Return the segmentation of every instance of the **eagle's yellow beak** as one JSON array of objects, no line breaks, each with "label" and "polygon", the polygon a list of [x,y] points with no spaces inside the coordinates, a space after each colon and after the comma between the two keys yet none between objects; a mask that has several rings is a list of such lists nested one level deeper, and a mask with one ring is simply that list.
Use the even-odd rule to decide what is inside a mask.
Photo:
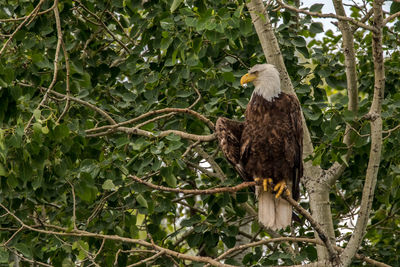
[{"label": "eagle's yellow beak", "polygon": [[258,77],[254,74],[247,73],[246,75],[245,73],[245,75],[241,77],[240,83],[241,85],[251,82],[257,78]]}]

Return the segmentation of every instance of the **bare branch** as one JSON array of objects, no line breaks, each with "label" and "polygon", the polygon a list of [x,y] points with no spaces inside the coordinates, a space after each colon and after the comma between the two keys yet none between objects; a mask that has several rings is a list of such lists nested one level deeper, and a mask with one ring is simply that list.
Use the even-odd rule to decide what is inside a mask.
[{"label": "bare branch", "polygon": [[355,229],[346,247],[341,256],[344,266],[349,266],[361,243],[365,234],[366,229],[369,217],[377,179],[381,156],[382,146],[382,121],[381,114],[383,95],[384,97],[385,79],[382,40],[383,16],[382,8],[383,0],[377,0],[373,2],[374,16],[374,24],[378,31],[373,32],[372,45],[372,49],[374,61],[374,94],[369,113],[371,129],[371,145],[369,159],[362,196],[359,215],[357,221]]},{"label": "bare branch", "polygon": [[200,120],[207,124],[210,129],[214,129],[214,124],[207,118],[201,114],[188,108],[165,108],[163,109],[150,111],[132,119],[113,125],[108,125],[95,128],[87,130],[86,132],[89,133],[102,131],[107,130],[111,130],[118,127],[134,123],[150,116],[159,114],[163,113],[174,112],[179,113],[188,114],[192,115],[196,117]]},{"label": "bare branch", "polygon": [[12,236],[5,242],[2,244],[0,245],[6,247],[8,244],[9,243],[14,239],[16,235],[24,229],[24,226],[21,226],[18,230],[14,232]]},{"label": "bare branch", "polygon": [[66,103],[64,109],[61,114],[57,120],[57,122],[60,122],[61,120],[65,115],[67,113],[70,106],[70,73],[69,56],[65,46],[64,42],[62,42],[62,48],[64,56],[65,61],[66,73]]},{"label": "bare branch", "polygon": [[391,15],[385,19],[383,20],[382,24],[384,27],[387,23],[400,16],[400,11],[397,12]]},{"label": "bare branch", "polygon": [[199,195],[208,194],[213,194],[227,192],[236,192],[243,189],[251,186],[255,186],[257,184],[255,181],[249,182],[244,182],[238,185],[231,187],[222,187],[210,189],[201,190],[197,189],[183,189],[173,188],[155,185],[151,183],[144,181],[141,179],[133,175],[129,175],[128,177],[138,182],[156,190],[166,191],[171,192],[187,194]]},{"label": "bare branch", "polygon": [[150,138],[162,138],[167,136],[171,134],[174,134],[179,136],[182,138],[191,140],[196,141],[207,142],[212,141],[216,139],[216,135],[215,134],[205,135],[200,135],[192,134],[176,130],[167,130],[159,132],[158,134],[143,130],[139,129],[135,127],[131,128],[123,127],[118,127],[118,128],[104,132],[97,133],[95,134],[90,134],[86,136],[89,137],[97,137],[107,135],[114,132],[123,132],[129,134],[139,135],[144,136]]},{"label": "bare branch", "polygon": [[[348,110],[356,114],[358,110],[358,87],[357,76],[356,63],[354,43],[354,38],[353,33],[350,26],[348,22],[346,21],[339,20],[338,26],[342,34],[343,41],[342,44],[342,48],[345,59],[345,63],[347,83],[348,99],[349,99],[348,106]],[[344,163],[340,164],[336,163],[331,167],[332,175],[328,177],[325,176],[327,184],[333,185],[338,177],[343,173],[346,168],[346,164]],[[351,147],[351,133],[350,128],[352,128],[351,124],[347,124],[346,128],[343,142],[348,148],[346,155],[346,160],[348,160],[352,152]],[[343,5],[342,0],[333,0],[334,7],[337,15],[340,16],[346,16],[346,14]]]},{"label": "bare branch", "polygon": [[140,265],[148,262],[153,261],[164,254],[166,253],[163,251],[161,251],[156,254],[152,256],[138,262],[127,266],[127,267],[140,266]]},{"label": "bare branch", "polygon": [[67,178],[66,180],[71,187],[72,194],[73,200],[73,213],[72,217],[73,225],[75,230],[77,229],[76,222],[76,203],[75,190],[73,185]]}]

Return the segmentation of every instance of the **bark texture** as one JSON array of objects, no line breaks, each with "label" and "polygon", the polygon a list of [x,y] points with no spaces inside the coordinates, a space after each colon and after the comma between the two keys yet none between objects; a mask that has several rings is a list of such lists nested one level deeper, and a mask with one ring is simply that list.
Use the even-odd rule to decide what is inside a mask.
[{"label": "bark texture", "polygon": [[372,104],[369,113],[371,129],[371,143],[370,154],[363,191],[360,210],[355,229],[353,234],[341,257],[344,266],[349,266],[361,243],[365,234],[374,194],[380,162],[382,146],[382,126],[381,109],[384,93],[385,79],[383,55],[382,42],[382,37],[383,15],[382,8],[383,0],[377,0],[373,2],[374,17],[373,21],[376,29],[373,33],[373,42],[374,72],[375,81],[374,82],[374,95]]}]

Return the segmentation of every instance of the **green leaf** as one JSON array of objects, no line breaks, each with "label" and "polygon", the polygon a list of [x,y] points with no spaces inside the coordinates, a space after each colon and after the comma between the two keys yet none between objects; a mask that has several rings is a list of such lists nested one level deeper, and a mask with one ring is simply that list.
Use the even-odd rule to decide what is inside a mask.
[{"label": "green leaf", "polygon": [[108,179],[103,183],[102,188],[105,190],[115,190],[116,188],[112,180]]},{"label": "green leaf", "polygon": [[304,47],[306,46],[306,42],[304,38],[299,36],[298,36],[296,37],[295,37],[291,40],[292,44],[296,46],[297,47]]},{"label": "green leaf", "polygon": [[176,178],[174,174],[173,173],[173,167],[165,167],[161,169],[160,173],[163,178],[168,185],[169,186],[175,188],[176,186]]},{"label": "green leaf", "polygon": [[48,134],[49,132],[49,128],[47,126],[43,126],[45,127],[41,127],[43,128],[41,129],[43,134]]},{"label": "green leaf", "polygon": [[148,208],[148,204],[145,198],[140,194],[138,194],[136,198],[137,202],[143,207]]},{"label": "green leaf", "polygon": [[9,254],[7,250],[3,247],[0,247],[0,263],[4,264],[9,262]]},{"label": "green leaf", "polygon": [[170,8],[170,12],[173,13],[179,6],[183,1],[184,0],[174,0]]},{"label": "green leaf", "polygon": [[397,2],[393,1],[390,7],[390,14],[392,14],[396,13],[400,11],[400,2]]},{"label": "green leaf", "polygon": [[314,33],[315,34],[323,32],[323,24],[319,22],[315,22],[317,23],[312,23],[310,26],[310,32]]},{"label": "green leaf", "polygon": [[7,174],[7,173],[6,169],[5,169],[3,164],[1,162],[0,165],[0,176],[6,176]]},{"label": "green leaf", "polygon": [[34,117],[36,120],[37,121],[39,121],[41,117],[41,110],[39,109],[35,109],[33,113]]},{"label": "green leaf", "polygon": [[311,11],[309,12],[321,12],[322,8],[323,8],[324,4],[317,3],[317,4],[312,5],[309,10]]},{"label": "green leaf", "polygon": [[188,245],[193,248],[193,247],[197,247],[201,242],[203,239],[203,235],[201,234],[191,234],[193,235],[189,235],[186,240],[187,240]]},{"label": "green leaf", "polygon": [[234,76],[232,72],[224,72],[222,75],[225,80],[229,82],[234,82],[236,79]]}]

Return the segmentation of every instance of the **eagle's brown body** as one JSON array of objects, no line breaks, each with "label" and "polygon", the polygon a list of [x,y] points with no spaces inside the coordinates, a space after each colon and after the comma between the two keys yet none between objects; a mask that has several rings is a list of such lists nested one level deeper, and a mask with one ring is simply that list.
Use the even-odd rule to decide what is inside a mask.
[{"label": "eagle's brown body", "polygon": [[[302,155],[302,149],[303,135],[300,105],[295,96],[281,92],[269,101],[262,96],[254,93],[246,109],[244,123],[222,118],[217,119],[216,130],[220,146],[228,161],[234,166],[244,180],[272,178],[275,185],[284,179],[295,200],[299,199],[299,181],[303,174]],[[285,228],[291,222],[292,210],[291,206],[282,198],[275,199],[273,193],[264,191],[262,187],[258,187],[257,192],[259,200],[259,220],[266,226],[273,229]]]}]

